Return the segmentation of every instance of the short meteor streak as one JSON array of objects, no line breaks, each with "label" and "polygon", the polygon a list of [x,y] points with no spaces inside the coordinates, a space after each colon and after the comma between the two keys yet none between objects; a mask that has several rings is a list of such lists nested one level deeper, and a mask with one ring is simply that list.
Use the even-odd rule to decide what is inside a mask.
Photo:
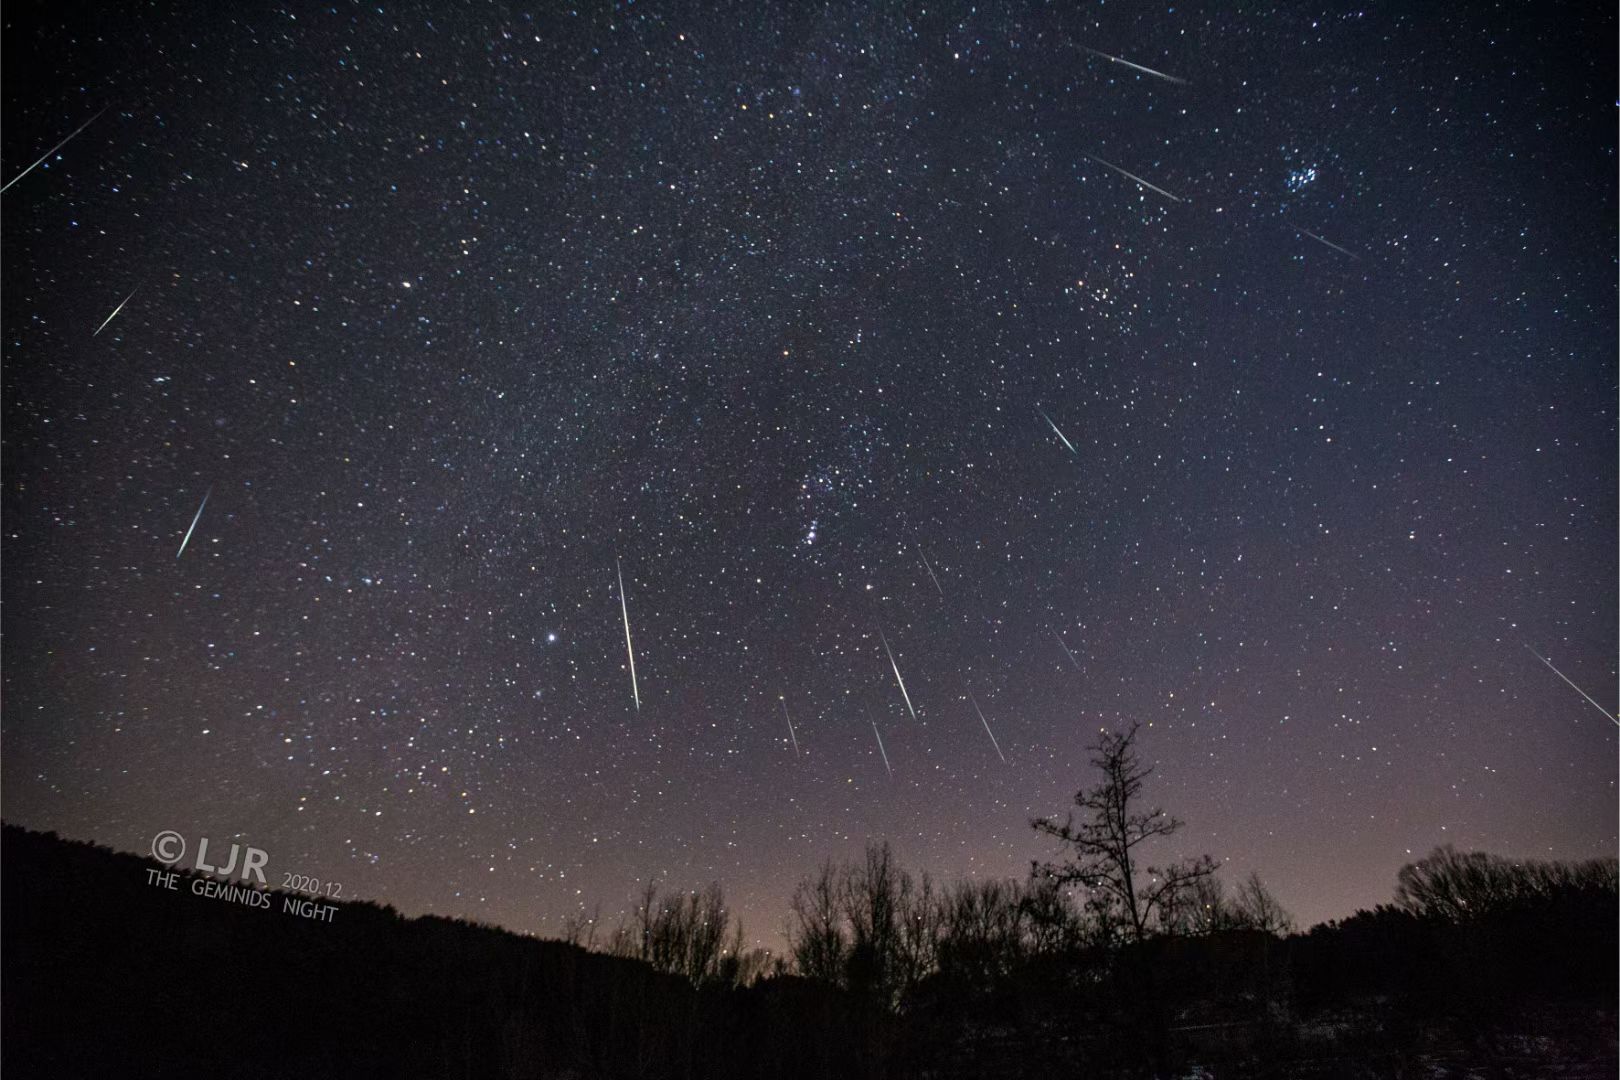
[{"label": "short meteor streak", "polygon": [[193,520],[184,537],[176,555],[177,560],[181,557],[194,531],[209,498],[211,494],[211,486],[205,493]]},{"label": "short meteor streak", "polygon": [[792,742],[796,757],[800,756],[800,749],[796,739],[796,735],[786,703],[785,697],[780,699]]},{"label": "short meteor streak", "polygon": [[618,582],[625,633],[635,709],[639,712],[639,689],[637,680],[631,634],[622,574],[622,564],[616,556],[616,565],[618,573]]},{"label": "short meteor streak", "polygon": [[923,564],[940,595],[944,597],[943,589],[932,567],[926,557],[926,553],[919,542],[918,550]]},{"label": "short meteor streak", "polygon": [[60,149],[84,130],[104,113],[108,107],[104,107],[44,155],[17,175],[0,187],[0,193],[2,193],[34,169],[57,153]]},{"label": "short meteor streak", "polygon": [[1188,81],[1109,54],[1100,51],[1091,47],[1083,45],[1079,47],[1093,55],[1122,65],[1127,67],[1179,85],[1188,85]]},{"label": "short meteor streak", "polygon": [[136,290],[132,290],[95,331],[92,336],[97,336],[117,315],[133,296]]},{"label": "short meteor streak", "polygon": [[1054,629],[1053,634],[1064,651],[1077,671],[1083,671],[1074,655],[1058,633]]},{"label": "short meteor streak", "polygon": [[993,745],[1001,761],[1005,764],[1005,758],[1000,749],[999,744],[971,690],[964,684],[964,688],[967,692],[971,702]]},{"label": "short meteor streak", "polygon": [[1165,190],[1121,168],[1093,155],[1083,155],[1090,159],[1175,202],[1182,204],[1185,200],[1172,194]]},{"label": "short meteor streak", "polygon": [[1301,228],[1297,228],[1298,232],[1324,245],[1353,259],[1359,260],[1359,256],[1343,247],[1311,231]]},{"label": "short meteor streak", "polygon": [[1078,456],[1078,452],[1074,446],[1067,438],[1041,406],[1037,405],[1037,411],[1046,421],[1058,437],[1073,455]]},{"label": "short meteor streak", "polygon": [[1550,660],[1542,656],[1526,643],[1525,647],[1566,683],[1608,718],[1618,726],[1620,726],[1620,720],[1610,713],[1552,664]]},{"label": "short meteor streak", "polygon": [[892,769],[883,744],[880,733],[875,723],[868,712],[868,719],[871,724],[883,762],[890,778],[892,779]]},{"label": "short meteor streak", "polygon": [[917,715],[903,681],[893,654],[884,632],[880,626],[880,638],[890,661],[898,684],[908,709],[913,719],[917,719]]}]

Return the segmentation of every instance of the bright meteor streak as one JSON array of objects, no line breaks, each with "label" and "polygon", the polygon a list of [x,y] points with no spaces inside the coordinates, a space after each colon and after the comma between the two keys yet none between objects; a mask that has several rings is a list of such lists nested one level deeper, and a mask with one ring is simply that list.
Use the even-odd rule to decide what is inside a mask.
[{"label": "bright meteor streak", "polygon": [[1083,671],[1074,655],[1058,633],[1054,629],[1053,634],[1064,651],[1077,671]]},{"label": "bright meteor streak", "polygon": [[616,565],[618,573],[618,582],[625,633],[635,709],[639,712],[639,690],[636,673],[632,642],[622,575],[622,564],[616,556]]},{"label": "bright meteor streak", "polygon": [[880,733],[875,723],[868,712],[868,719],[871,724],[883,762],[890,778],[892,779],[892,769],[883,744]]},{"label": "bright meteor streak", "polygon": [[971,691],[964,683],[964,689],[966,689],[971,702],[989,737],[1001,761],[1005,764],[1005,758],[983,712]]},{"label": "bright meteor streak", "polygon": [[1552,671],[1610,720],[1620,727],[1620,720],[1610,713],[1552,664],[1550,660],[1542,656],[1526,643],[1525,647]]},{"label": "bright meteor streak", "polygon": [[932,567],[926,557],[926,553],[919,542],[918,550],[923,564],[940,595],[944,597],[943,589]]},{"label": "bright meteor streak", "polygon": [[177,552],[176,559],[180,558],[186,548],[200,518],[207,501],[211,493],[211,486],[204,496],[190,526],[187,531]]},{"label": "bright meteor streak", "polygon": [[1093,55],[1173,83],[1181,85],[1188,85],[1188,81],[1147,67],[1100,51],[1091,47],[1083,45],[1079,47]]},{"label": "bright meteor streak", "polygon": [[780,699],[792,742],[796,757],[800,756],[800,749],[796,739],[796,735],[784,697]]},{"label": "bright meteor streak", "polygon": [[133,296],[135,289],[130,292],[124,299],[100,325],[92,336],[97,336],[117,315]]},{"label": "bright meteor streak", "polygon": [[1353,259],[1359,259],[1359,256],[1345,248],[1309,230],[1298,228],[1298,232],[1320,243]]},{"label": "bright meteor streak", "polygon": [[1069,450],[1073,454],[1078,456],[1078,452],[1074,446],[1067,438],[1041,406],[1037,404],[1037,411],[1046,421],[1058,437]]},{"label": "bright meteor streak", "polygon": [[898,684],[908,709],[913,719],[917,719],[917,715],[907,691],[893,654],[883,630],[880,625],[880,635],[885,651],[889,658]]},{"label": "bright meteor streak", "polygon": [[106,111],[104,107],[49,151],[10,180],[0,187],[0,193],[2,193],[38,166],[46,161],[98,118]]},{"label": "bright meteor streak", "polygon": [[1093,155],[1084,155],[1090,159],[1173,201],[1180,203],[1186,201],[1163,189],[1121,168]]}]

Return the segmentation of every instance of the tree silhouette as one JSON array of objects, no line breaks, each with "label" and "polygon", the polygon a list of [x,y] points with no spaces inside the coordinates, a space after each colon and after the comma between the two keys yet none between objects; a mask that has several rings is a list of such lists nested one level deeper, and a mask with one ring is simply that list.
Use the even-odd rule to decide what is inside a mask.
[{"label": "tree silhouette", "polygon": [[1295,929],[1294,919],[1264,884],[1257,872],[1252,872],[1239,887],[1234,908],[1237,925],[1275,935],[1286,935]]},{"label": "tree silhouette", "polygon": [[1620,864],[1613,858],[1559,862],[1535,859],[1511,860],[1481,852],[1459,852],[1447,844],[1399,870],[1396,905],[1419,915],[1434,916],[1452,921],[1463,921],[1493,912],[1545,903],[1556,896],[1586,892],[1606,894],[1616,891]]},{"label": "tree silhouette", "polygon": [[1061,884],[1079,884],[1091,894],[1091,905],[1098,914],[1118,918],[1132,941],[1142,942],[1157,929],[1169,929],[1171,912],[1197,884],[1213,875],[1218,867],[1209,855],[1159,866],[1143,866],[1137,849],[1144,843],[1173,835],[1184,823],[1158,809],[1140,809],[1143,785],[1153,770],[1139,761],[1134,744],[1140,726],[1133,723],[1126,732],[1106,732],[1092,748],[1092,764],[1104,774],[1100,785],[1075,793],[1074,804],[1082,812],[1079,822],[1072,811],[1061,825],[1049,818],[1033,819],[1032,828],[1057,839],[1072,852],[1062,863],[1035,863],[1034,871]]},{"label": "tree silhouette", "polygon": [[850,946],[843,928],[841,900],[841,883],[838,869],[829,860],[820,867],[815,877],[801,881],[792,896],[790,922],[787,932],[791,957],[799,974],[835,985],[842,985]]}]

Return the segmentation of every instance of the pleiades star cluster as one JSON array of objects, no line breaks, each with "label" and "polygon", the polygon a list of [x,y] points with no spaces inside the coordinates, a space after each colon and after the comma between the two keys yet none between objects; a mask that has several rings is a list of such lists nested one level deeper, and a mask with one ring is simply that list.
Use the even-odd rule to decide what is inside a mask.
[{"label": "pleiades star cluster", "polygon": [[1462,5],[434,4],[7,4],[3,17],[4,811],[7,821],[141,853],[159,830],[250,844],[357,897],[553,935],[571,913],[617,920],[649,877],[675,891],[720,881],[754,943],[777,947],[795,881],[874,837],[935,878],[1018,876],[1055,852],[1028,827],[1092,781],[1086,746],[1139,719],[1152,799],[1188,822],[1162,854],[1213,853],[1233,877],[1257,870],[1304,925],[1390,899],[1398,867],[1438,845],[1568,859],[1613,853],[1616,826],[1616,479],[1614,13],[1599,6]]}]

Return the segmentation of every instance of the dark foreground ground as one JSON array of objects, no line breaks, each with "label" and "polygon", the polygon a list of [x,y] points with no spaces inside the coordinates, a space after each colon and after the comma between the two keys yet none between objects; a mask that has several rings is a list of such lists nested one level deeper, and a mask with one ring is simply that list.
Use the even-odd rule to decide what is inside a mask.
[{"label": "dark foreground ground", "polygon": [[1468,934],[1414,923],[1384,909],[1286,941],[1251,935],[1178,943],[1104,968],[1070,957],[989,986],[925,985],[897,1016],[845,991],[791,977],[768,978],[748,987],[695,987],[640,963],[443,919],[409,919],[371,904],[341,904],[327,920],[284,911],[281,893],[268,909],[194,894],[184,875],[172,891],[148,883],[157,862],[6,826],[0,846],[1,1067],[7,1077],[198,1077],[689,1078],[1231,1077],[1616,1078],[1614,909],[1611,903]]}]

